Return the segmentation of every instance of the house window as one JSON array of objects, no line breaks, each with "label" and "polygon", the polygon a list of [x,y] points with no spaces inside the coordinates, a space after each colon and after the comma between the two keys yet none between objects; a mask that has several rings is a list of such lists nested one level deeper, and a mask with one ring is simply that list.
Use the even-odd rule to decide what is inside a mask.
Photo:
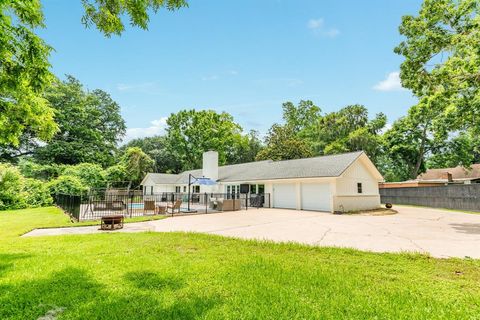
[{"label": "house window", "polygon": [[183,192],[186,192],[187,191],[187,187],[185,186],[183,186]]},{"label": "house window", "polygon": [[250,192],[251,194],[255,194],[257,193],[256,186],[257,185],[254,184],[250,185]]},{"label": "house window", "polygon": [[260,183],[257,187],[257,193],[260,194],[264,194],[265,192],[265,185],[261,184]]},{"label": "house window", "polygon": [[240,190],[240,185],[227,185],[226,188],[227,198],[231,199],[230,198],[230,197],[235,198],[239,198]]},{"label": "house window", "polygon": [[178,193],[182,192],[181,191],[181,187],[180,186],[176,186],[175,188],[175,192]]},{"label": "house window", "polygon": [[147,188],[145,185],[143,188],[143,193],[146,194],[146,190]]},{"label": "house window", "polygon": [[363,193],[362,187],[362,183],[357,183],[357,192],[359,193]]},{"label": "house window", "polygon": [[153,186],[151,186],[150,194],[153,195]]},{"label": "house window", "polygon": [[194,187],[193,185],[193,193],[200,193],[200,186],[199,185],[195,185]]}]

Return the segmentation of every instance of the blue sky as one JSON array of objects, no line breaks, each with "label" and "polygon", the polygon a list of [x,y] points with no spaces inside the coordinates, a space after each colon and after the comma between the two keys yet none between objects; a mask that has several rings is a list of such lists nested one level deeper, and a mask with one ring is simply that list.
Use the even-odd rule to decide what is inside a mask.
[{"label": "blue sky", "polygon": [[89,89],[99,88],[108,92],[121,106],[128,128],[127,139],[162,133],[167,115],[185,108],[210,109],[230,112],[246,131],[252,129],[265,133],[273,122],[281,122],[281,103],[287,101],[312,100],[326,112],[334,111],[346,105],[358,103],[367,107],[371,116],[384,111],[390,123],[404,114],[415,101],[410,92],[399,87],[398,72],[402,58],[393,53],[393,48],[402,40],[397,30],[403,14],[417,14],[421,0],[348,0],[248,0],[236,1],[190,0],[190,7],[173,13],[164,11],[152,16],[148,31],[128,27],[123,36],[106,38],[95,29],[85,29],[80,21],[83,11],[80,0],[43,0],[47,27],[39,33],[55,50],[51,57],[54,73],[61,77],[66,73],[75,76]]}]

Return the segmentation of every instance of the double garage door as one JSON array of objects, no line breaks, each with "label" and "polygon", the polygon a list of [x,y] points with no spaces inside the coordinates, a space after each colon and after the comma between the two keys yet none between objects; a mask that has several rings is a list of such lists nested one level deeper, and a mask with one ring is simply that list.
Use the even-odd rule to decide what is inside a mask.
[{"label": "double garage door", "polygon": [[[329,183],[302,183],[300,186],[300,199],[301,209],[305,210],[326,211],[331,211],[331,197],[332,197],[330,185]],[[277,208],[296,209],[297,205],[297,194],[296,185],[292,183],[293,184],[273,184],[273,206]]]}]

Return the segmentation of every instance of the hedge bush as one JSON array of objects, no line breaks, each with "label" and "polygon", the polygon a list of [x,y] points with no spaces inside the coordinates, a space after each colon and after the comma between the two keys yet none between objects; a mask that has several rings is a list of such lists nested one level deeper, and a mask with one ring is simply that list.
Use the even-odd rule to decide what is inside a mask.
[{"label": "hedge bush", "polygon": [[61,166],[54,164],[39,164],[35,162],[28,159],[21,159],[18,165],[18,167],[22,175],[27,178],[31,178],[43,180],[47,181],[59,176],[61,171]]},{"label": "hedge bush", "polygon": [[27,207],[39,207],[51,205],[53,204],[53,199],[50,193],[50,191],[46,184],[42,181],[36,179],[28,178],[24,178],[24,185],[23,190],[25,201]]},{"label": "hedge bush", "polygon": [[21,174],[18,168],[8,164],[0,164],[0,210],[16,209],[20,209],[28,207],[37,207],[51,205],[53,200],[45,183],[39,180],[28,178],[24,178]]},{"label": "hedge bush", "polygon": [[51,195],[60,194],[81,195],[88,191],[88,187],[83,184],[79,178],[75,176],[66,175],[62,175],[55,179],[50,181],[47,185]]},{"label": "hedge bush", "polygon": [[15,209],[25,208],[26,206],[25,200],[22,193],[23,180],[22,176],[17,168],[11,165],[7,164],[0,164],[0,210]]},{"label": "hedge bush", "polygon": [[97,164],[87,163],[83,163],[73,166],[65,166],[61,174],[67,176],[72,176],[76,177],[81,180],[82,184],[87,187],[93,189],[106,188],[105,173],[101,166]]}]

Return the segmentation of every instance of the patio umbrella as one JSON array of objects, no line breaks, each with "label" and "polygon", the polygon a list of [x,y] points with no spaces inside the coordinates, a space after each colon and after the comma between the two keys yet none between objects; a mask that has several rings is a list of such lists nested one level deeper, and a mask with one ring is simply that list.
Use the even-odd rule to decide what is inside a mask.
[{"label": "patio umbrella", "polygon": [[202,177],[198,178],[194,176],[191,174],[189,174],[188,189],[188,211],[190,211],[190,188],[192,184],[199,185],[215,185],[217,184],[216,181],[209,179],[211,178]]},{"label": "patio umbrella", "polygon": [[212,180],[209,178],[201,177],[203,178],[197,178],[193,177],[194,179],[194,181],[190,184],[201,185],[215,185],[217,184],[216,181]]}]

